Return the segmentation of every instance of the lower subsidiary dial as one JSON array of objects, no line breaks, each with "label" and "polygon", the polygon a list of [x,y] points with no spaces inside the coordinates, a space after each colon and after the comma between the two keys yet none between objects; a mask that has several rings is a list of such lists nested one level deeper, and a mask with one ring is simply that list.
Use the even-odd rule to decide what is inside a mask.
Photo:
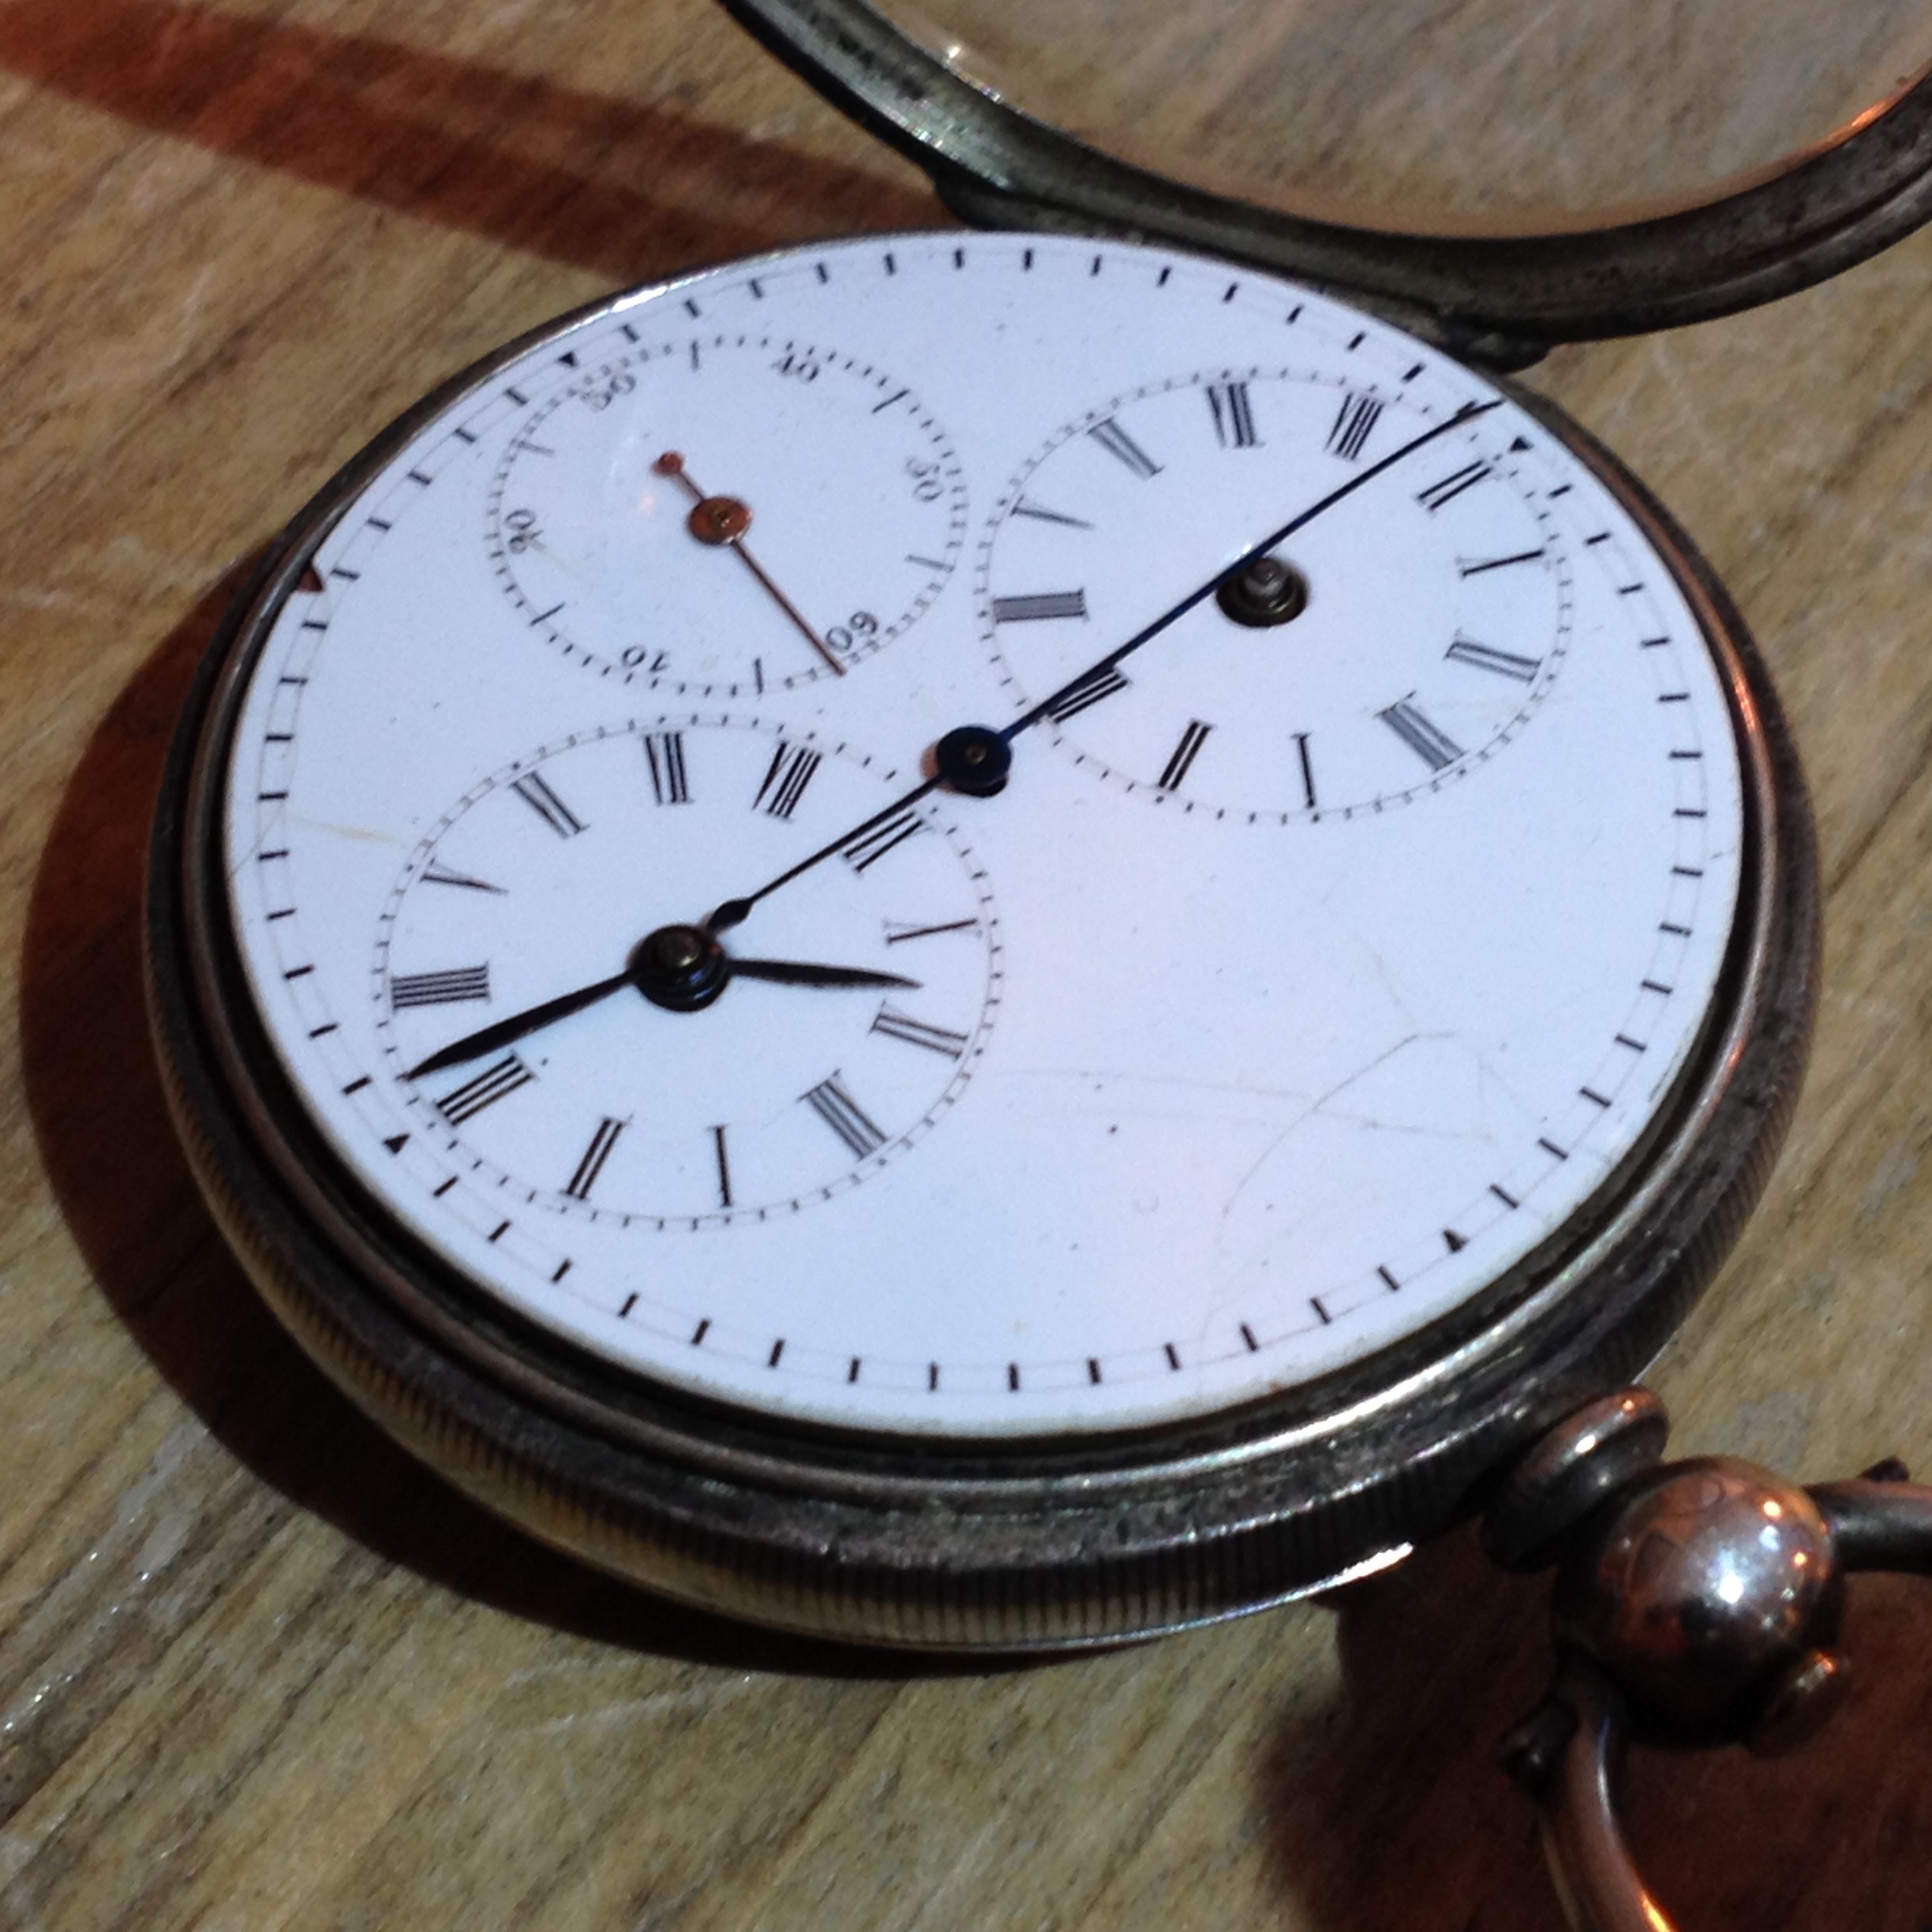
[{"label": "lower subsidiary dial", "polygon": [[962,1091],[979,1054],[998,995],[998,939],[986,875],[956,837],[915,807],[871,828],[743,928],[714,938],[701,922],[726,894],[783,870],[889,801],[891,775],[845,749],[749,723],[673,717],[581,734],[496,773],[454,807],[414,854],[383,912],[373,975],[378,1029],[418,1119],[472,1174],[491,1175],[518,1200],[567,1215],[695,1229],[796,1210],[856,1184],[923,1135]]},{"label": "lower subsidiary dial", "polygon": [[[1569,646],[1573,597],[1566,545],[1520,449],[1480,418],[1430,437],[1443,420],[1367,381],[1354,389],[1332,375],[1259,369],[1202,373],[1123,394],[1061,430],[1003,493],[981,557],[983,615],[1001,670],[1018,704],[1046,706],[1046,721],[1076,757],[1133,791],[1182,809],[1273,822],[1380,811],[1440,789],[1483,765],[1515,736],[1547,695]],[[1222,571],[1220,586],[1118,666],[1102,655]],[[1318,505],[1321,512],[1267,554],[1234,567],[1269,533]]]}]

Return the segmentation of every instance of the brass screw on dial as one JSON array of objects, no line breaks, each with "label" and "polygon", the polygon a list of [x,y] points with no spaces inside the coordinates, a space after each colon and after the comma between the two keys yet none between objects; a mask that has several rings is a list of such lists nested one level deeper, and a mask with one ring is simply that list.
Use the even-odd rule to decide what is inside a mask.
[{"label": "brass screw on dial", "polygon": [[1310,593],[1306,579],[1294,567],[1277,557],[1264,555],[1230,574],[1218,586],[1215,595],[1219,608],[1234,621],[1247,627],[1265,627],[1284,623],[1299,616],[1307,605]]}]

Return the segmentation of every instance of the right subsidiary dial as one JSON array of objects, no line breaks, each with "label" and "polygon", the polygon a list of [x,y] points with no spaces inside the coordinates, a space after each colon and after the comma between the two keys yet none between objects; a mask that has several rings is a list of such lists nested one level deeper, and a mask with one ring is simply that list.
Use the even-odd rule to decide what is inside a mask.
[{"label": "right subsidiary dial", "polygon": [[[1082,762],[1150,799],[1259,823],[1351,816],[1413,801],[1474,773],[1526,726],[1559,676],[1572,629],[1572,560],[1552,500],[1566,493],[1514,429],[1474,418],[1415,457],[1380,466],[1431,425],[1397,394],[1342,371],[1250,369],[1193,373],[1112,399],[1060,430],[1006,489],[983,557],[984,612],[1000,666],[1019,703],[1046,703],[1049,724]],[[1331,491],[1347,494],[1182,616],[1159,646],[1082,677],[1103,641],[1127,638],[1167,591],[1185,595],[1208,557],[1234,562],[1268,522],[1260,506],[1318,500]]]}]

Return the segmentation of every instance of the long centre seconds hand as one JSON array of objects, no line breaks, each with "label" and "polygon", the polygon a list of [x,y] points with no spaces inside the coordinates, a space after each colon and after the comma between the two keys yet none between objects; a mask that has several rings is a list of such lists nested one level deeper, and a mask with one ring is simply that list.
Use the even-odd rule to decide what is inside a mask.
[{"label": "long centre seconds hand", "polygon": [[[1257,541],[1121,644],[1110,650],[1009,724],[990,734],[975,727],[949,736],[981,739],[991,736],[1005,745],[1044,718],[1061,701],[1156,638],[1213,594],[1223,579],[1241,571],[1342,501],[1421,448],[1502,404],[1501,397],[1487,402],[1469,404],[1364,469]],[[740,923],[758,902],[872,830],[924,799],[953,775],[943,769],[745,897],[723,901],[704,923],[705,930],[714,934]]]}]

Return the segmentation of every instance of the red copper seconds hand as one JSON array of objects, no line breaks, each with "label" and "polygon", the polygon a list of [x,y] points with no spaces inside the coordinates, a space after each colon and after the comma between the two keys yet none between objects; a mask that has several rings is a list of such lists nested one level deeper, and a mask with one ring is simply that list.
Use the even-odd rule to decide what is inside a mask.
[{"label": "red copper seconds hand", "polygon": [[667,450],[652,466],[657,474],[672,478],[691,497],[694,506],[687,520],[687,528],[698,541],[712,547],[728,547],[736,554],[835,675],[844,676],[846,668],[801,612],[759,564],[743,543],[743,537],[751,522],[751,510],[741,499],[705,495],[688,474],[681,454]]}]

